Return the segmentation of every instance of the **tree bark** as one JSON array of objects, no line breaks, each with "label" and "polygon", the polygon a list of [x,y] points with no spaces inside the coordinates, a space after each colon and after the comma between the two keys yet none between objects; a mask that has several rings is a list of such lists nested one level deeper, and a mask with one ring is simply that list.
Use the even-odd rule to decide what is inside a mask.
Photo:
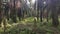
[{"label": "tree bark", "polygon": [[0,28],[1,26],[2,16],[1,5],[1,0],[0,1]]},{"label": "tree bark", "polygon": [[56,27],[59,25],[58,17],[57,8],[56,7],[52,7],[52,25]]}]

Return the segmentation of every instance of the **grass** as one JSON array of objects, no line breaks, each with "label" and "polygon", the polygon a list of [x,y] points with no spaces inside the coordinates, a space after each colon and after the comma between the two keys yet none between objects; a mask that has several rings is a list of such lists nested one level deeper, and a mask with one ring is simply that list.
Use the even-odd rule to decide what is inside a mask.
[{"label": "grass", "polygon": [[[14,23],[10,20],[11,21],[7,21],[6,30],[6,34],[39,34],[37,33],[42,34],[57,34],[58,31],[58,34],[60,34],[59,31],[60,33],[60,24],[57,28],[50,26],[52,25],[51,21],[52,22],[50,18],[48,23],[47,21],[46,23],[46,18],[44,18],[42,23],[41,24],[40,20],[37,20],[36,27],[32,26],[34,25],[34,18],[37,19],[35,17],[31,17],[27,18],[22,19],[24,20],[19,21],[16,22],[18,23]],[[4,28],[2,27],[0,27],[0,34],[4,34]],[[18,18],[16,19],[18,20]],[[36,33],[35,31],[36,29]],[[59,18],[59,20],[60,20],[60,19]],[[10,23],[12,24],[9,24]]]}]

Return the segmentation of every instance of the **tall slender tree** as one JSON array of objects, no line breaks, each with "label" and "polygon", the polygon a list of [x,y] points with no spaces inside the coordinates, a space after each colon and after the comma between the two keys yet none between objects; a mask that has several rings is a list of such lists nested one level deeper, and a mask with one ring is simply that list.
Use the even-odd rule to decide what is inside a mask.
[{"label": "tall slender tree", "polygon": [[53,26],[57,27],[59,25],[58,16],[58,12],[56,6],[57,8],[56,4],[57,6],[57,1],[59,0],[51,0],[52,4],[51,5],[52,9],[51,7],[52,15],[52,22]]},{"label": "tall slender tree", "polygon": [[[60,0],[48,0],[46,1],[47,3],[47,13],[49,13],[50,9],[51,10],[51,14],[52,20],[52,25],[57,27],[59,24],[58,17],[58,13],[57,6],[59,2],[58,1]],[[47,15],[47,22],[48,20],[48,14]]]},{"label": "tall slender tree", "polygon": [[1,0],[0,1],[0,15],[1,13]]}]

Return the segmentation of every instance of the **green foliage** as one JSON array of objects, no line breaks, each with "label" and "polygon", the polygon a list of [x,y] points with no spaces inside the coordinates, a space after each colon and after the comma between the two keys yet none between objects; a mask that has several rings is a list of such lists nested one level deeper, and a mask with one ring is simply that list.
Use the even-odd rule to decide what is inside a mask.
[{"label": "green foliage", "polygon": [[[36,25],[38,25],[35,27],[33,26],[34,24],[33,23],[34,23],[34,19],[35,17],[24,18],[23,20],[20,21],[17,21],[17,23],[13,23],[12,20],[7,21],[7,25],[6,25],[6,32],[8,34],[9,33],[9,34],[37,34],[38,32],[39,34],[54,34],[56,31],[52,30],[55,29],[55,30],[59,30],[59,32],[60,32],[60,24],[57,29],[54,28],[52,28],[51,24],[52,26],[51,19],[49,19],[49,22],[46,22],[46,18],[44,18],[43,22],[40,22],[40,20],[37,20],[37,22]],[[4,28],[3,27],[0,27],[0,34],[4,34]],[[36,33],[35,31],[34,28],[36,28]],[[27,24],[27,23],[31,23],[31,24]],[[18,18],[17,19],[18,20]],[[60,33],[59,34],[60,34]]]}]

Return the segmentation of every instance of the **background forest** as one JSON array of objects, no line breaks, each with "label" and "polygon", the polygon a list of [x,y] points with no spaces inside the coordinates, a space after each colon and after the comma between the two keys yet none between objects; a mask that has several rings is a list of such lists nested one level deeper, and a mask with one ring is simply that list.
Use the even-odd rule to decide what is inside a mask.
[{"label": "background forest", "polygon": [[60,0],[0,0],[0,34],[60,34]]}]

